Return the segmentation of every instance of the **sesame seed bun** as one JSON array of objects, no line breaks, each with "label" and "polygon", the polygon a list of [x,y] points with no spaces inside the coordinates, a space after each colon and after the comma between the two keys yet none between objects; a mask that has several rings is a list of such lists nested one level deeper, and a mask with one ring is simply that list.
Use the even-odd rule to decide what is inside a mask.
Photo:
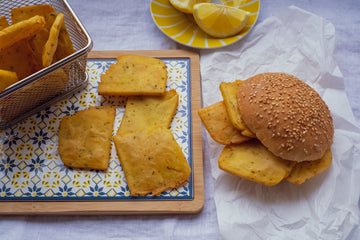
[{"label": "sesame seed bun", "polygon": [[248,127],[264,145],[275,155],[285,159],[299,162],[320,159],[324,154],[326,150],[330,148],[333,141],[334,130],[332,118],[329,110],[326,104],[315,90],[294,76],[283,73],[264,73],[252,77],[246,80],[240,85],[238,95],[238,103],[240,112],[245,123]]}]

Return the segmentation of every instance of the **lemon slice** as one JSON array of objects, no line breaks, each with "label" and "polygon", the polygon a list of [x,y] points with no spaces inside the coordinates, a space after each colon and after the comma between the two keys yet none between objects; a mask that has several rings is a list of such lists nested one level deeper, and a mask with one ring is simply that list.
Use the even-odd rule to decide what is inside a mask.
[{"label": "lemon slice", "polygon": [[193,15],[196,22],[201,29],[206,33],[211,36],[218,38],[223,38],[231,36],[236,34],[240,32],[245,25],[249,17],[250,13],[237,8],[213,3],[200,3],[193,6]]},{"label": "lemon slice", "polygon": [[193,7],[195,4],[202,3],[208,3],[212,1],[210,0],[169,0],[173,7],[182,12],[192,14],[193,12]]}]

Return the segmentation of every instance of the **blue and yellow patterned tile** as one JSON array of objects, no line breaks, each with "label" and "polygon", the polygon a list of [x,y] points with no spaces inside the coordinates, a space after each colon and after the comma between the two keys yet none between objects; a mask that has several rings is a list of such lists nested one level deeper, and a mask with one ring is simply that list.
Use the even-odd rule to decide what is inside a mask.
[{"label": "blue and yellow patterned tile", "polygon": [[[84,171],[66,167],[61,161],[57,148],[57,130],[62,117],[66,115],[73,115],[78,111],[96,105],[113,105],[117,107],[114,134],[120,124],[127,98],[111,97],[105,97],[97,95],[97,87],[101,76],[115,60],[111,59],[95,59],[87,61],[87,71],[90,80],[88,86],[81,91],[22,121],[11,128],[0,131],[0,200],[81,200],[132,199],[120,164],[113,143],[112,146],[109,167],[107,171]],[[190,59],[163,59],[168,68],[168,89],[175,89],[179,94],[179,106],[173,122],[171,128],[192,167],[192,160],[189,148],[191,144],[191,128],[188,124],[191,120],[191,95],[190,66]],[[193,187],[192,178],[188,183],[177,189],[167,191],[156,197],[149,196],[141,197],[139,199],[175,199],[193,199]]]}]

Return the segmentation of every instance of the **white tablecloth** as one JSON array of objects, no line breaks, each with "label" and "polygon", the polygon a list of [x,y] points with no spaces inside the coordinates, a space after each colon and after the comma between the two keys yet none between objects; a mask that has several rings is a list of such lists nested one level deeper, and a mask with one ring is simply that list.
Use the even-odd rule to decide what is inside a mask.
[{"label": "white tablecloth", "polygon": [[[141,216],[0,216],[0,239],[130,239],[219,239],[219,229],[217,219],[216,207],[214,201],[214,186],[207,152],[204,152],[205,205],[201,213],[193,215],[163,215]],[[172,41],[159,31],[153,22],[150,13],[150,1],[140,0],[69,0],[71,5],[90,34],[94,42],[93,50],[146,50],[169,49],[188,49]],[[303,0],[294,1],[280,0],[267,1],[263,0],[261,4],[261,9],[258,24],[270,16],[277,15],[291,4],[325,18],[334,24],[336,31],[336,46],[335,55],[344,78],[347,95],[358,125],[360,121],[360,83],[358,79],[360,75],[360,37],[359,16],[360,4],[359,0],[348,0],[344,1],[330,0],[307,1]],[[360,230],[355,229],[347,239],[360,239]]]}]

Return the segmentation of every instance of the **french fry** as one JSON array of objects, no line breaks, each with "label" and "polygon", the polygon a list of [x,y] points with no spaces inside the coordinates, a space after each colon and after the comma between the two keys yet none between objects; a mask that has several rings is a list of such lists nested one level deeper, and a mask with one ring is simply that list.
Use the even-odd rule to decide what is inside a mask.
[{"label": "french fry", "polygon": [[0,51],[1,51],[10,46],[23,39],[25,39],[32,36],[38,31],[45,25],[45,21],[44,17],[40,16],[35,16],[31,18],[9,26],[0,31]]}]

